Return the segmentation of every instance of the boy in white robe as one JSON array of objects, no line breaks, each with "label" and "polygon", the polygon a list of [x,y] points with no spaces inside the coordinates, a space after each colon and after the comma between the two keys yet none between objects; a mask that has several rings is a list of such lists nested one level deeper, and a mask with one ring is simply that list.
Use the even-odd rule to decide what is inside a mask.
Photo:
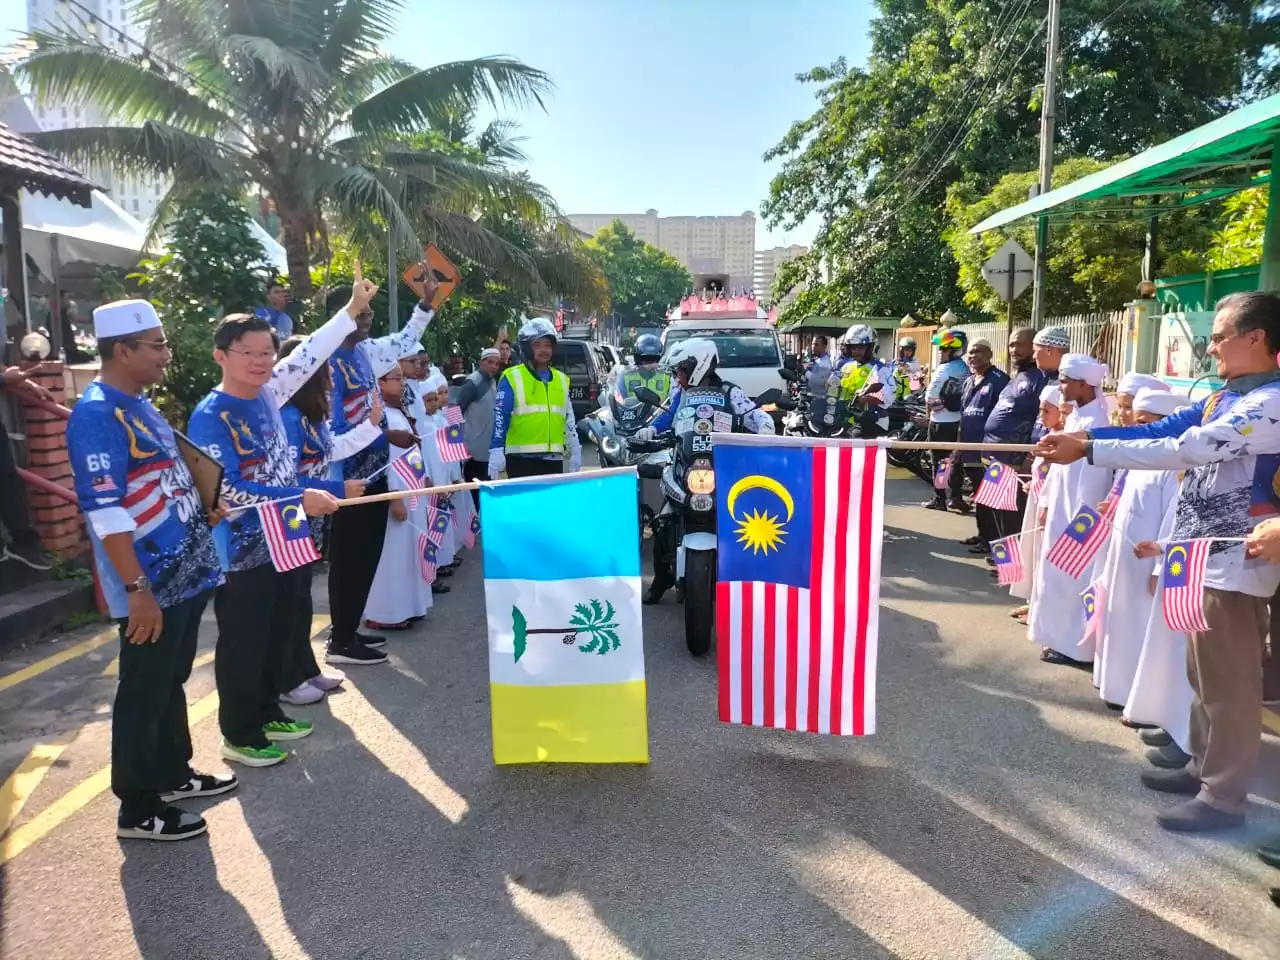
[{"label": "boy in white robe", "polygon": [[[1023,484],[1028,496],[1019,542],[1023,565],[1023,578],[1010,585],[1011,596],[1029,600],[1033,593],[1043,532],[1039,529],[1039,519],[1046,492],[1045,487],[1052,466],[1037,458],[1033,461],[1030,479]],[[1063,403],[1060,388],[1055,382],[1044,387],[1040,397],[1040,411],[1038,422],[1047,434],[1061,431],[1071,407]],[[1026,624],[1030,604],[1014,609],[1011,616]]]},{"label": "boy in white robe", "polygon": [[[1085,622],[1080,594],[1095,579],[1102,555],[1096,556],[1077,579],[1047,562],[1047,555],[1082,505],[1097,507],[1111,488],[1114,471],[1079,461],[1052,467],[1046,486],[1044,508],[1041,512],[1042,547],[1028,622],[1028,637],[1042,648],[1041,659],[1047,663],[1076,666],[1091,664],[1094,657],[1093,637],[1084,640]],[[1059,381],[1064,400],[1077,406],[1064,427],[1068,433],[1104,426],[1108,424],[1108,408],[1101,386],[1107,367],[1088,355],[1071,353],[1064,355],[1059,368]]]},{"label": "boy in white robe", "polygon": [[[1179,493],[1177,471],[1118,470],[1114,487],[1121,487],[1113,513],[1114,532],[1108,547],[1102,575],[1107,589],[1102,648],[1095,659],[1094,681],[1104,702],[1122,707],[1130,695],[1151,611],[1151,562],[1136,551],[1136,543],[1158,540],[1162,520]],[[1156,422],[1189,402],[1185,398],[1171,394],[1163,383],[1159,391],[1146,386],[1138,389],[1131,402],[1120,406],[1122,426]]]}]

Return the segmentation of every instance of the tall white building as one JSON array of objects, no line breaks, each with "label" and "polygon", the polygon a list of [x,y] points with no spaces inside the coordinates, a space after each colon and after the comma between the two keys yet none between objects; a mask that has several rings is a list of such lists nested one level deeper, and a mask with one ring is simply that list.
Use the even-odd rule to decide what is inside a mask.
[{"label": "tall white building", "polygon": [[695,288],[699,287],[698,278],[720,278],[729,291],[750,289],[753,285],[755,254],[755,214],[749,211],[734,217],[706,216],[659,217],[657,210],[650,209],[641,214],[570,214],[568,218],[572,226],[593,236],[617,218],[639,238],[665,251],[681,262],[695,278]]},{"label": "tall white building", "polygon": [[[79,4],[105,22],[89,27],[90,17],[77,6],[57,0],[27,0],[28,31],[68,33],[87,38],[126,55],[138,55],[142,34],[133,23],[130,14],[132,0],[78,0]],[[94,165],[85,171],[117,204],[144,223],[150,219],[167,186],[163,179],[151,176],[137,177]],[[41,129],[48,130],[109,125],[115,122],[92,106],[35,100],[30,107]],[[122,30],[130,40],[120,40],[115,30]]]},{"label": "tall white building", "polygon": [[809,251],[806,246],[795,244],[787,246],[781,246],[755,252],[754,263],[754,288],[761,297],[769,297],[772,286],[779,270],[783,264],[800,256]]}]

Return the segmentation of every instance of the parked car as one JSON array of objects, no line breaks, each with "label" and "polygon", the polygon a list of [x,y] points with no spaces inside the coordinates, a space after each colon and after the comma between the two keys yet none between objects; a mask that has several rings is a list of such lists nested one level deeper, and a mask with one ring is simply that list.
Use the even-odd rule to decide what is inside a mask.
[{"label": "parked car", "polygon": [[570,397],[573,407],[575,419],[580,420],[598,406],[600,392],[607,378],[610,368],[603,353],[599,352],[598,345],[584,340],[562,339],[557,342],[551,366],[567,374],[570,381]]}]

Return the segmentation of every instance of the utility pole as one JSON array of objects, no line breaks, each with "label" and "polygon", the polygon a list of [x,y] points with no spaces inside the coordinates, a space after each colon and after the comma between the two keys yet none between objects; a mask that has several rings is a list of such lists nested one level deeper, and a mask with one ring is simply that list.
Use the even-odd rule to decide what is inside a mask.
[{"label": "utility pole", "polygon": [[[1046,55],[1041,117],[1039,195],[1044,195],[1051,190],[1055,128],[1055,115],[1059,38],[1060,0],[1049,0],[1046,46]],[[1047,217],[1041,215],[1037,222],[1034,276],[1032,323],[1038,328],[1043,321],[1045,298],[1045,278],[1049,232]]]},{"label": "utility pole", "polygon": [[389,314],[388,318],[389,330],[393,333],[398,332],[399,328],[398,297],[398,286],[399,280],[396,253],[396,237],[394,224],[388,223],[388,269],[387,273],[388,305]]}]

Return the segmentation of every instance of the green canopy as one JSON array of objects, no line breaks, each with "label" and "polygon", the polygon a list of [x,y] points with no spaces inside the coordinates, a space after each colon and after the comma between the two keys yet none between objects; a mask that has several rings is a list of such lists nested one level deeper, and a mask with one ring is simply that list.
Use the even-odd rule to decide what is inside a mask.
[{"label": "green canopy", "polygon": [[878,330],[898,328],[900,319],[883,317],[852,317],[810,316],[793,322],[778,330],[779,333],[788,334],[808,332],[815,333],[835,331],[842,332],[853,324],[865,324]]},{"label": "green canopy", "polygon": [[[1123,215],[1148,217],[1166,211],[1200,204],[1269,182],[1273,151],[1280,133],[1280,93],[1233,112],[1106,169],[995,214],[969,230],[974,235],[1031,218],[1043,217],[1051,223],[1092,216]],[[1145,197],[1153,202],[1134,204]]]}]

